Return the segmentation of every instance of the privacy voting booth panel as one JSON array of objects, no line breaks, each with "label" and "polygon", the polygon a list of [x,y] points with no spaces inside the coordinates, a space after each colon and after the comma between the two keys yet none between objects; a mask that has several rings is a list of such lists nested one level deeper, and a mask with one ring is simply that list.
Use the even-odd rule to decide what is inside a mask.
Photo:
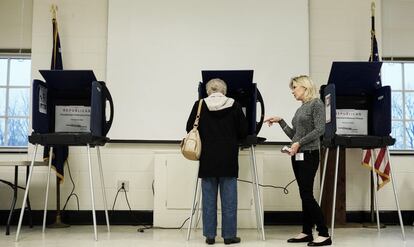
[{"label": "privacy voting booth panel", "polygon": [[[382,87],[379,79],[379,75],[382,63],[380,62],[333,62],[328,83],[323,89],[323,99],[325,103],[326,117],[326,121],[324,139],[325,144],[330,145],[334,143],[349,147],[359,147],[363,148],[386,146],[391,145],[395,142],[391,137],[391,88],[387,86]],[[351,130],[357,124],[366,124],[367,133],[363,134],[359,133],[353,134]],[[340,116],[343,118],[340,126],[346,130],[349,128],[350,133],[342,134],[338,134]],[[366,117],[358,115],[359,111],[366,112]],[[345,116],[341,116],[339,110],[345,110]],[[364,129],[359,126],[359,130]]]},{"label": "privacy voting booth panel", "polygon": [[[29,139],[31,143],[45,144],[80,145],[87,143],[93,143],[107,140],[106,135],[110,129],[113,117],[113,104],[110,93],[103,82],[97,80],[92,70],[41,70],[40,72],[46,81],[34,80],[33,85],[33,91],[32,124],[33,132]],[[109,120],[106,119],[106,102],[108,101],[111,108]]]},{"label": "privacy voting booth panel", "polygon": [[[309,73],[309,57],[308,0],[285,1],[265,0],[260,1],[220,0],[203,1],[197,0],[180,0],[170,1],[148,0],[121,0],[108,2],[108,35],[106,81],[115,102],[116,117],[109,133],[111,140],[145,140],[156,141],[161,140],[174,141],[181,140],[185,133],[185,126],[193,104],[198,98],[198,86],[200,81],[204,81],[201,71],[218,70],[254,70],[254,77],[253,81],[263,97],[266,108],[266,114],[282,116],[289,124],[300,103],[293,98],[288,85],[290,78],[297,75]],[[279,126],[269,128],[264,125],[260,131],[260,137],[266,137],[268,141],[290,141]]]},{"label": "privacy voting booth panel", "polygon": [[248,135],[254,135],[260,129],[257,129],[257,101],[258,91],[254,82],[253,84],[253,70],[229,70],[227,71],[202,71],[202,82],[199,83],[199,98],[203,98],[207,97],[206,86],[208,81],[215,78],[219,78],[225,81],[227,85],[227,96],[232,98],[236,100],[241,105],[244,112],[246,116],[248,123]]}]

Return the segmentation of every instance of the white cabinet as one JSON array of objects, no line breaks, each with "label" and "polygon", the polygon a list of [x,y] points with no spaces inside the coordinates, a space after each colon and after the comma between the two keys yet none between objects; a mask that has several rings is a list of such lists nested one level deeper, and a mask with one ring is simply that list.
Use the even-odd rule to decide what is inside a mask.
[{"label": "white cabinet", "polygon": [[[154,168],[154,189],[155,193],[154,198],[154,226],[165,227],[178,227],[189,217],[198,170],[198,162],[190,161],[185,159],[180,152],[174,151],[161,151],[155,153]],[[256,224],[255,211],[251,184],[238,181],[238,228],[255,228]],[[239,158],[239,178],[245,180],[252,181],[251,176],[251,168],[249,151],[241,151]],[[263,154],[256,151],[256,160],[258,171],[259,181],[262,181]],[[218,226],[221,226],[220,202],[218,202]],[[184,227],[189,226],[187,222]],[[202,227],[200,222],[199,227]]]}]

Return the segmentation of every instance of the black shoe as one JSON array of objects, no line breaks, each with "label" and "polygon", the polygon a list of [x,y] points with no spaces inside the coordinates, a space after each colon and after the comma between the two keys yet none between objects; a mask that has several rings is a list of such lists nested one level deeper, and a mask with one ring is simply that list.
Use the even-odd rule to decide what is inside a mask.
[{"label": "black shoe", "polygon": [[307,245],[310,246],[324,246],[331,245],[332,243],[332,241],[330,237],[325,240],[321,242],[313,242],[313,241],[308,243]]},{"label": "black shoe", "polygon": [[238,237],[234,237],[229,239],[224,239],[224,244],[228,245],[231,244],[236,243],[240,243],[241,241],[242,240]]},{"label": "black shoe", "polygon": [[215,244],[215,238],[206,238],[206,241],[205,242],[209,245],[211,245]]},{"label": "black shoe", "polygon": [[291,238],[286,241],[289,243],[296,243],[307,242],[311,242],[313,241],[313,237],[312,235],[308,235],[302,238]]}]

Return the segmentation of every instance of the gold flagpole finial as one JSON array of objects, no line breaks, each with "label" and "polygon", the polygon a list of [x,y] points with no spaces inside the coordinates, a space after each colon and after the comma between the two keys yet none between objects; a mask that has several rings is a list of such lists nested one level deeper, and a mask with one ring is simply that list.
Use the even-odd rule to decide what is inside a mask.
[{"label": "gold flagpole finial", "polygon": [[375,2],[374,0],[371,4],[371,12],[372,16],[375,16]]},{"label": "gold flagpole finial", "polygon": [[58,8],[57,5],[53,4],[52,4],[50,8],[50,12],[52,13],[52,18],[55,19],[56,19],[57,12]]}]

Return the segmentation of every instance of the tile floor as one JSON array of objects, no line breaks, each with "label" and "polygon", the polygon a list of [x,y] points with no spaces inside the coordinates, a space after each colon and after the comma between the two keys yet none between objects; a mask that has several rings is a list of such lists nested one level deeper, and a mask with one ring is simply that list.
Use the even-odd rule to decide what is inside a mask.
[{"label": "tile floor", "polygon": [[[111,226],[111,233],[106,233],[106,226],[98,226],[98,241],[94,241],[93,236],[93,230],[92,226],[73,226],[63,229],[47,229],[45,234],[41,234],[41,226],[36,226],[31,229],[25,226],[22,229],[19,241],[15,243],[15,228],[12,228],[12,235],[6,236],[4,227],[0,227],[0,247],[113,247],[137,247],[141,246],[150,247],[190,247],[207,246],[204,241],[201,230],[192,233],[190,241],[186,242],[186,237],[187,229],[177,230],[153,229],[146,230],[142,233],[137,232],[138,227],[130,226]],[[414,247],[414,226],[405,226],[406,242],[402,241],[400,226],[388,226],[378,234],[376,229],[358,228],[335,228],[335,238],[333,246],[344,247]],[[287,243],[286,239],[297,234],[300,230],[300,226],[265,226],[266,241],[260,240],[257,230],[253,229],[239,229],[238,234],[243,241],[239,244],[229,245],[231,246],[258,247],[266,247],[285,246],[294,247],[307,246],[303,243],[295,244]],[[216,238],[216,244],[213,246],[225,246],[221,238]]]}]

